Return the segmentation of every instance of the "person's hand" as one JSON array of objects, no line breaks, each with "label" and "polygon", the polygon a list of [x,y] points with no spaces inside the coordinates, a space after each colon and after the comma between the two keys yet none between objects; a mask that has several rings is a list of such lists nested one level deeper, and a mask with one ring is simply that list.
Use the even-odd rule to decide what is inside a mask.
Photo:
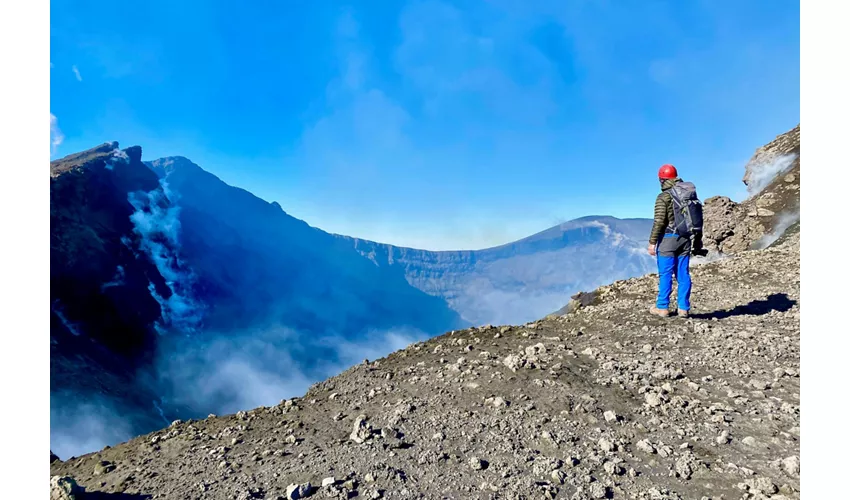
[{"label": "person's hand", "polygon": [[651,244],[649,244],[647,250],[649,255],[654,256],[656,256],[656,249],[655,245]]}]

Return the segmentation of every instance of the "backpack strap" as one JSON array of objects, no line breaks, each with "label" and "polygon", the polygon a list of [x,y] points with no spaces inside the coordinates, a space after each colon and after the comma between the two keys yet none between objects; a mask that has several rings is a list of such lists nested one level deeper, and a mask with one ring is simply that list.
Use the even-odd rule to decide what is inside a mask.
[{"label": "backpack strap", "polygon": [[674,213],[674,218],[668,221],[667,227],[665,229],[665,234],[675,234],[676,231],[675,226],[675,212],[677,203],[676,198],[673,194],[673,187],[666,190],[666,192],[670,198],[670,202],[672,206],[672,209]]}]

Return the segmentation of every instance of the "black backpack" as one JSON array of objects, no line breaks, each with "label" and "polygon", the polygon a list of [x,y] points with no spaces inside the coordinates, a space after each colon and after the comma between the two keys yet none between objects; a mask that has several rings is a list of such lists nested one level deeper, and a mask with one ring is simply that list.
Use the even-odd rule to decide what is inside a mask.
[{"label": "black backpack", "polygon": [[703,207],[697,195],[695,185],[689,182],[679,182],[669,189],[672,200],[674,216],[673,227],[674,232],[683,237],[689,237],[698,232],[702,233],[703,227]]}]

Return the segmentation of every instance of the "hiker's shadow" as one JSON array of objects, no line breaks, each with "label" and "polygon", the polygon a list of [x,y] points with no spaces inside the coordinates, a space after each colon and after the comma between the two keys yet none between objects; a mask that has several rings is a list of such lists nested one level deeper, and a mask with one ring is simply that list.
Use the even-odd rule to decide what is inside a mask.
[{"label": "hiker's shadow", "polygon": [[737,306],[732,309],[718,311],[707,313],[695,313],[690,316],[697,319],[724,319],[732,316],[753,315],[763,315],[772,311],[785,312],[791,309],[798,302],[789,298],[787,294],[781,293],[769,295],[766,299],[755,300],[745,305]]}]

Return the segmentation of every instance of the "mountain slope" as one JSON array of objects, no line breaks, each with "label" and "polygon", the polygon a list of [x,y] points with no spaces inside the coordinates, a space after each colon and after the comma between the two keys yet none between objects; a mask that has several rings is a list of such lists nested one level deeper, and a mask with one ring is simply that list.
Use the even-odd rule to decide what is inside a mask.
[{"label": "mountain slope", "polygon": [[395,271],[376,267],[334,237],[286,214],[279,205],[267,203],[244,190],[230,186],[185,158],[174,157],[157,160],[148,164],[165,181],[181,206],[181,253],[197,277],[197,288],[202,299],[209,307],[205,320],[210,327],[222,329],[283,323],[290,327],[315,333],[342,332],[353,337],[369,329],[405,326],[433,334],[462,325],[459,318],[443,301],[413,288]]},{"label": "mountain slope", "polygon": [[172,498],[299,498],[286,487],[295,483],[306,495],[335,498],[623,498],[654,499],[741,498],[799,498],[799,234],[789,234],[781,244],[693,268],[695,314],[689,319],[659,319],[645,313],[657,286],[653,275],[617,282],[594,291],[597,301],[570,314],[518,327],[485,327],[453,332],[411,346],[382,359],[358,365],[313,387],[302,397],[238,414],[177,423],[166,429],[78,459],[52,462],[51,475],[70,475],[89,490]]},{"label": "mountain slope", "polygon": [[380,267],[399,269],[413,286],[430,294],[444,298],[464,319],[474,324],[516,324],[538,318],[558,308],[575,292],[618,279],[645,274],[654,268],[653,260],[643,250],[653,221],[646,219],[618,219],[611,217],[589,216],[564,223],[518,241],[493,248],[474,251],[447,251],[435,252],[398,247],[344,236],[339,237],[349,242],[363,255]]}]

